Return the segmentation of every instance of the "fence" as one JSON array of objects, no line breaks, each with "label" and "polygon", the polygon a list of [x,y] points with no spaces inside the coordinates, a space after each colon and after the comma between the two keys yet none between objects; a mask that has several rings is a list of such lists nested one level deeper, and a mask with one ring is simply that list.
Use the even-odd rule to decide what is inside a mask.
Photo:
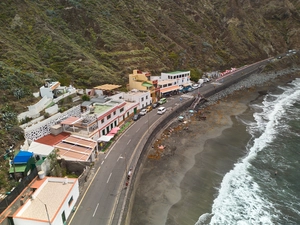
[{"label": "fence", "polygon": [[34,168],[28,176],[24,177],[22,181],[18,184],[12,192],[6,196],[6,198],[1,201],[0,204],[0,214],[4,212],[4,211],[9,205],[15,201],[22,192],[32,181],[38,174],[37,168]]}]

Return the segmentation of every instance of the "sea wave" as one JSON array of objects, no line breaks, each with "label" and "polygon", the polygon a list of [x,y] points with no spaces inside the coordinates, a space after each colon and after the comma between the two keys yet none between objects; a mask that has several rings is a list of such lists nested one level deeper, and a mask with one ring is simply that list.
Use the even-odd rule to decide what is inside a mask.
[{"label": "sea wave", "polygon": [[[270,172],[255,168],[252,164],[257,159],[258,155],[268,150],[270,146],[275,147],[274,140],[280,132],[288,131],[291,126],[282,122],[295,103],[297,105],[300,98],[300,79],[296,79],[289,85],[285,87],[280,87],[282,93],[278,94],[268,93],[261,104],[255,104],[254,108],[256,111],[253,116],[255,121],[254,123],[247,123],[249,133],[252,135],[251,145],[248,145],[248,155],[234,165],[234,168],[225,175],[220,186],[217,198],[214,200],[211,213],[203,214],[195,225],[209,224],[216,225],[220,224],[224,225],[228,224],[232,225],[237,224],[276,224],[275,222],[282,213],[274,203],[266,198],[265,191],[257,181],[254,176],[262,176],[262,181],[271,185],[275,182],[271,177]],[[275,162],[279,167],[284,159],[273,157],[279,162]],[[262,163],[268,164],[262,160],[269,160],[261,157]],[[271,186],[270,191],[273,191]]]}]

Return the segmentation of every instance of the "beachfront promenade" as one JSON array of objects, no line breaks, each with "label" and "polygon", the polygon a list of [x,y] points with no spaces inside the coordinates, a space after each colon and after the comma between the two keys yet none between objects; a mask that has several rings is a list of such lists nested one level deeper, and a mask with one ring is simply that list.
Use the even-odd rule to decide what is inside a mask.
[{"label": "beachfront promenade", "polygon": [[[99,224],[104,225],[114,225],[129,224],[131,207],[133,200],[132,194],[135,188],[135,182],[138,177],[138,171],[148,150],[153,142],[160,134],[167,125],[183,111],[185,111],[194,101],[193,96],[199,93],[206,98],[220,91],[260,70],[262,66],[268,63],[269,59],[245,67],[225,77],[207,84],[203,87],[192,92],[188,95],[174,96],[168,99],[168,102],[164,105],[168,110],[166,114],[162,116],[156,114],[156,110],[152,110],[152,112],[148,113],[135,123],[123,133],[105,154],[100,154],[96,162],[91,176],[85,191],[77,202],[75,212],[70,216],[68,225],[80,225],[84,224],[89,225]],[[126,184],[126,176],[129,168],[133,168],[133,173],[127,188],[125,190]]]}]

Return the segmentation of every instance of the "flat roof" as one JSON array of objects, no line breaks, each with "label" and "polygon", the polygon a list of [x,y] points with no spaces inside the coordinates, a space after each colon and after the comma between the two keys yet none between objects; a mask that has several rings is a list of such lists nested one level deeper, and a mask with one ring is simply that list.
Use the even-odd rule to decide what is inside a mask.
[{"label": "flat roof", "polygon": [[38,139],[34,141],[39,143],[48,145],[53,146],[61,141],[67,137],[70,136],[70,133],[64,132],[61,133],[57,135],[53,135],[53,134],[46,135],[43,137],[39,139]]},{"label": "flat roof", "polygon": [[87,161],[95,148],[97,146],[97,142],[96,141],[76,136],[69,136],[69,137],[63,140],[59,143],[53,146],[59,150],[58,155],[62,158],[68,160],[83,161]]},{"label": "flat roof", "polygon": [[67,138],[63,140],[63,142],[72,144],[77,145],[78,145],[90,148],[95,148],[97,144],[97,142],[93,140],[89,140],[82,137],[74,136],[71,136],[67,137]]},{"label": "flat roof", "polygon": [[94,113],[97,114],[101,115],[102,114],[108,111],[114,107],[115,106],[109,105],[104,105],[94,104]]},{"label": "flat roof", "polygon": [[[65,178],[50,177],[46,177],[44,181],[42,180],[36,180],[37,184],[33,183],[33,187],[38,188],[39,192],[38,191],[36,197],[33,192],[33,199],[28,202],[22,206],[14,217],[18,217],[26,219],[37,220],[48,221],[47,212],[46,214],[45,206],[47,206],[47,209],[51,222],[55,216],[57,212],[61,207],[67,196],[72,189],[74,184],[77,179],[67,178],[68,181],[65,184]],[[42,184],[44,183],[46,184],[43,187]]]},{"label": "flat roof", "polygon": [[174,71],[172,72],[166,72],[162,74],[177,74],[189,72],[191,71]]},{"label": "flat roof", "polygon": [[79,122],[80,121],[84,119],[77,117],[68,117],[68,118],[62,121],[61,120],[61,124],[70,125],[72,125]]},{"label": "flat roof", "polygon": [[117,89],[123,86],[119,85],[107,84],[103,84],[105,85],[102,85],[94,87],[94,89],[103,90],[112,90]]},{"label": "flat roof", "polygon": [[28,151],[33,152],[34,155],[38,155],[47,156],[54,150],[54,147],[52,145],[48,145],[36,142],[37,141],[33,141],[30,145],[28,149]]}]

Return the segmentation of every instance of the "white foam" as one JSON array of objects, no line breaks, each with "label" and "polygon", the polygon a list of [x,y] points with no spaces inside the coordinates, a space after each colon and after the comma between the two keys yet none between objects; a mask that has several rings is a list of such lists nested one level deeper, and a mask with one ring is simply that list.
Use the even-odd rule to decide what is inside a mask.
[{"label": "white foam", "polygon": [[[259,136],[255,137],[255,138],[247,156],[235,164],[234,168],[224,176],[217,198],[214,201],[212,208],[212,217],[210,223],[214,225],[222,224],[273,224],[271,219],[276,217],[271,212],[277,211],[272,204],[261,197],[261,190],[257,183],[253,179],[248,171],[251,166],[250,162],[255,159],[257,153],[264,150],[273,139],[278,132],[277,129],[280,129],[280,119],[284,117],[287,109],[300,98],[300,79],[298,79],[293,82],[291,87],[283,88],[284,92],[280,95],[272,95],[272,99],[267,95],[263,102],[262,111],[254,114],[254,117],[257,123],[249,125],[249,129],[251,134],[259,132]],[[201,215],[197,224],[202,224],[206,214],[205,213],[203,218]]]}]

